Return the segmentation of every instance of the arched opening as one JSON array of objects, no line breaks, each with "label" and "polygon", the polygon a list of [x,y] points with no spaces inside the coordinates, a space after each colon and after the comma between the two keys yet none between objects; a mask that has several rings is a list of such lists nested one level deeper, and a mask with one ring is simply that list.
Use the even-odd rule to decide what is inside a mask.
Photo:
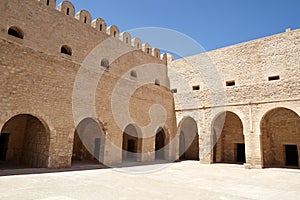
[{"label": "arched opening", "polygon": [[284,108],[275,108],[265,114],[261,121],[261,143],[263,163],[263,167],[281,167],[300,168],[299,164],[300,140],[300,117],[294,111]]},{"label": "arched opening", "polygon": [[190,117],[185,117],[180,124],[180,129],[179,127],[180,132],[179,149],[180,153],[179,151],[180,160],[199,160],[199,142],[198,129],[197,124],[194,119]]},{"label": "arched opening", "polygon": [[242,164],[246,162],[245,147],[243,129],[242,121],[236,114],[232,112],[226,111],[218,116],[213,123],[212,130],[212,141],[214,146],[213,151],[213,162],[218,163],[237,163]]},{"label": "arched opening", "polygon": [[103,25],[101,23],[100,25],[100,31],[104,30],[103,29]]},{"label": "arched opening", "polygon": [[13,26],[9,28],[8,31],[8,35],[10,35],[18,38],[23,39],[24,37],[23,31],[19,28],[15,26]]},{"label": "arched opening", "polygon": [[66,15],[69,15],[70,13],[70,8],[67,8],[66,13]]},{"label": "arched opening", "polygon": [[159,128],[156,133],[155,138],[155,159],[158,160],[165,160],[166,158],[165,152],[166,140],[166,136],[165,132],[163,128]]},{"label": "arched opening", "polygon": [[1,131],[0,140],[0,162],[2,166],[19,166],[40,168],[41,167],[48,167],[49,149],[50,137],[50,133],[48,127],[44,124],[37,118],[31,115],[27,114],[21,114],[13,117],[6,122],[3,127]]},{"label": "arched opening", "polygon": [[134,70],[130,72],[130,76],[134,78],[137,78],[137,75],[136,70],[135,72]]},{"label": "arched opening", "polygon": [[49,6],[50,2],[50,0],[47,0],[46,5]]},{"label": "arched opening", "polygon": [[138,159],[137,153],[141,152],[141,141],[139,137],[137,128],[134,125],[130,124],[124,129],[123,136],[122,151],[123,149],[122,156],[122,160],[125,161],[137,161]]},{"label": "arched opening", "polygon": [[100,65],[105,68],[108,68],[109,67],[109,63],[108,59],[105,58],[104,57],[101,61]]},{"label": "arched opening", "polygon": [[81,121],[77,126],[75,130],[74,137],[73,147],[72,160],[72,164],[77,163],[99,163],[97,162],[103,163],[104,152],[105,140],[105,134],[104,129],[100,127],[98,122],[91,118],[86,118]]},{"label": "arched opening", "polygon": [[61,53],[63,54],[70,55],[71,57],[72,53],[72,50],[69,46],[65,45],[64,44],[61,48]]}]

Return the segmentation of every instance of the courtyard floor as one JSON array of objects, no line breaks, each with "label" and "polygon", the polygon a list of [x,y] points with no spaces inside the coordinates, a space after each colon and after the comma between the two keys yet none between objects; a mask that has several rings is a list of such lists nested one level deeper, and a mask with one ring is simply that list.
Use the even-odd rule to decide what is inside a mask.
[{"label": "courtyard floor", "polygon": [[156,199],[161,200],[168,199],[172,200],[177,199],[186,199],[190,200],[197,199],[272,199],[300,199],[300,170],[294,169],[255,169],[247,170],[241,165],[216,164],[210,165],[202,165],[197,162],[189,161],[175,163],[112,169],[101,169],[61,172],[38,174],[3,176],[0,177],[0,200],[7,200],[86,200],[100,199],[102,200],[111,199],[115,200],[119,199],[124,200],[128,199],[133,200]]}]

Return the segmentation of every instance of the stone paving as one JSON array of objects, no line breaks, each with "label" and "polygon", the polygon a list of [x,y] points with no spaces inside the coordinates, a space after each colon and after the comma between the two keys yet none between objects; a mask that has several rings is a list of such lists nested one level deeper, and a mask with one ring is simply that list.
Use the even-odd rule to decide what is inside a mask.
[{"label": "stone paving", "polygon": [[5,176],[0,177],[0,199],[3,200],[68,200],[119,199],[123,200],[130,199],[137,199],[141,200],[148,199],[186,199],[190,200],[195,199],[272,199],[300,199],[300,170],[294,169],[255,169],[247,170],[241,165],[218,164],[208,165],[202,165],[197,162],[189,161],[175,163],[111,169],[101,169],[77,171],[60,172],[40,174]]}]

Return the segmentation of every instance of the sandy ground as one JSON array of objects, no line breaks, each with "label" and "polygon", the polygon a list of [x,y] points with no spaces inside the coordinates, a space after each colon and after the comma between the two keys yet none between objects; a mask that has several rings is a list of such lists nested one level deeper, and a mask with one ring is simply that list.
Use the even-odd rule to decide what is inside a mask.
[{"label": "sandy ground", "polygon": [[182,199],[184,200],[201,199],[287,199],[291,200],[296,199],[300,199],[300,170],[286,169],[281,169],[245,170],[243,166],[235,165],[218,164],[210,165],[202,165],[197,162],[187,161],[178,163],[114,169],[101,169],[81,171],[61,172],[41,174],[6,176],[0,177],[0,200],[65,200],[122,199],[137,199],[141,200],[148,199]]}]

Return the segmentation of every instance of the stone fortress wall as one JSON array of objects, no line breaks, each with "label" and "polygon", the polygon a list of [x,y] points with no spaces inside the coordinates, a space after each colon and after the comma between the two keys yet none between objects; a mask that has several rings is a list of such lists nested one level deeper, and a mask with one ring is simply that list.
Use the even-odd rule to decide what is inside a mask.
[{"label": "stone fortress wall", "polygon": [[[300,29],[294,30],[287,29],[285,33],[275,35],[235,45],[215,50],[201,54],[173,61],[167,65],[181,77],[169,73],[172,88],[174,92],[177,123],[183,123],[188,116],[198,124],[197,130],[199,137],[200,153],[203,163],[224,162],[239,162],[244,159],[251,167],[266,167],[270,166],[283,167],[289,166],[287,159],[295,160],[298,155],[298,165],[294,164],[293,167],[299,167],[300,143],[300,83],[298,79],[300,74]],[[246,158],[238,158],[243,149]],[[183,84],[180,80],[188,83]]]},{"label": "stone fortress wall", "polygon": [[[287,30],[287,32],[173,61],[165,54],[161,55],[160,50],[147,43],[143,44],[139,38],[131,38],[129,33],[120,33],[117,27],[113,25],[108,27],[102,18],[93,19],[87,10],[80,11],[75,14],[74,6],[68,1],[61,2],[56,8],[56,0],[2,0],[0,4],[0,63],[1,71],[0,106],[1,110],[0,121],[0,161],[37,167],[61,168],[70,166],[73,161],[93,161],[95,156],[102,163],[109,166],[117,165],[125,161],[148,163],[158,160],[200,160],[200,163],[245,163],[249,167],[299,167],[300,141],[300,83],[298,79],[300,72],[300,30]],[[126,122],[126,105],[134,122],[118,124],[116,117]],[[145,127],[155,121],[165,121],[165,123],[150,130]],[[164,109],[152,109],[155,104],[161,105]],[[114,108],[121,111],[116,114]],[[76,90],[81,95],[76,97]],[[82,136],[88,136],[82,141]],[[91,144],[86,148],[85,143]]]},{"label": "stone fortress wall", "polygon": [[[0,103],[1,111],[0,126],[2,138],[2,160],[10,161],[35,167],[47,167],[54,168],[69,167],[72,160],[94,160],[90,153],[95,153],[101,162],[109,166],[122,163],[127,151],[134,153],[147,152],[133,156],[136,161],[149,162],[155,160],[155,133],[143,133],[141,128],[150,123],[149,109],[154,104],[160,104],[165,108],[166,120],[165,126],[156,128],[164,137],[163,145],[168,144],[176,132],[173,96],[168,87],[168,82],[166,64],[166,55],[160,55],[159,49],[151,47],[148,43],[142,44],[140,39],[131,37],[128,33],[120,33],[115,25],[108,27],[103,19],[98,18],[92,21],[90,14],[86,11],[79,11],[75,16],[75,10],[71,2],[64,1],[55,9],[56,1],[18,0],[5,0],[0,2],[0,33],[1,99]],[[131,88],[136,88],[130,99],[128,107],[134,123],[121,126],[115,122],[111,107],[112,93],[119,82],[123,84],[121,90],[126,91]],[[92,66],[91,71],[83,72],[84,82],[80,85],[82,96],[87,95],[87,99],[78,99],[82,101],[76,106],[72,101],[76,77],[82,68],[82,63]],[[140,85],[145,75],[137,66],[154,65],[156,70],[155,77],[151,76],[148,84]],[[86,138],[93,145],[86,149],[78,137],[78,130],[87,135],[92,134],[94,138]],[[175,147],[171,146],[163,154],[163,158],[173,160],[175,156],[172,152]],[[84,110],[90,99],[92,100],[91,106],[95,107],[96,113]],[[94,94],[85,93],[85,89],[91,89],[89,84],[96,81]],[[98,45],[103,45],[107,50],[98,54],[95,50]],[[74,105],[80,111],[76,119],[73,118]],[[93,61],[86,61],[92,51]],[[102,74],[101,78],[94,75],[95,71]],[[120,101],[121,106],[127,104]]]}]

